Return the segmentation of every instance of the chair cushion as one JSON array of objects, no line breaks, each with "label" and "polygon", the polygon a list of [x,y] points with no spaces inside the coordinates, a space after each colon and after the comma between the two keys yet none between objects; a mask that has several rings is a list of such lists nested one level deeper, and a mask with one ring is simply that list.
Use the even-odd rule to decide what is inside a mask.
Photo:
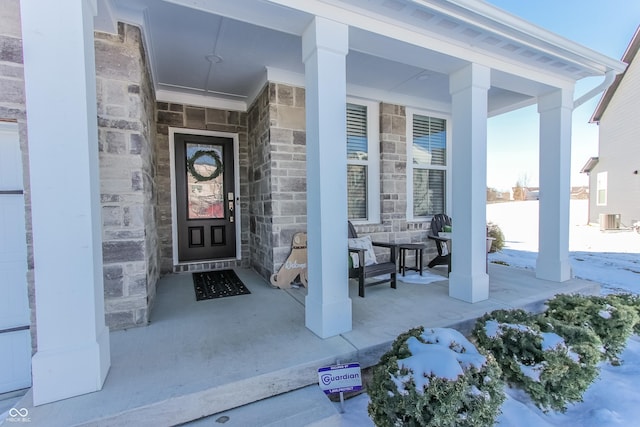
[{"label": "chair cushion", "polygon": [[441,254],[443,256],[445,256],[449,254],[449,248],[447,242],[436,242],[439,246],[440,244]]},{"label": "chair cushion", "polygon": [[[370,265],[377,264],[377,262],[371,238],[368,234],[367,236],[356,238],[348,238],[348,247],[350,248],[365,249],[365,257],[364,261],[366,266]],[[353,267],[358,269],[359,265],[358,253],[350,253],[352,259]]]}]

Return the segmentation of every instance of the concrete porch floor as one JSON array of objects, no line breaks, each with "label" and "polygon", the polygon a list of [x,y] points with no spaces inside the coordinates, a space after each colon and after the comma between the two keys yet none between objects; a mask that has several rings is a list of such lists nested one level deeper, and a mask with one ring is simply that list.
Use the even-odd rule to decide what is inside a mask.
[{"label": "concrete porch floor", "polygon": [[205,301],[195,301],[191,274],[174,274],[160,280],[149,326],[111,333],[111,369],[101,391],[33,408],[31,391],[15,406],[28,409],[32,425],[61,426],[86,425],[113,426],[170,426],[211,415],[317,383],[317,368],[338,362],[358,361],[363,368],[375,364],[398,334],[412,327],[454,327],[467,334],[478,316],[498,308],[522,308],[541,311],[545,300],[558,293],[598,293],[599,285],[593,282],[574,279],[563,284],[536,279],[534,272],[490,264],[490,300],[471,304],[448,297],[447,279],[427,285],[399,283],[395,291],[385,284],[367,288],[366,298],[357,297],[357,284],[351,280],[350,293],[353,303],[353,331],[327,339],[321,339],[304,327],[304,288],[285,291],[273,288],[252,270],[235,269],[252,294]]}]

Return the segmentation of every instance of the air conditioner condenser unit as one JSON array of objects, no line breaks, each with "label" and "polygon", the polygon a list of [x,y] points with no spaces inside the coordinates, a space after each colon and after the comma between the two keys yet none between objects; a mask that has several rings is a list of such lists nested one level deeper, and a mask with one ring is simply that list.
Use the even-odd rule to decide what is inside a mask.
[{"label": "air conditioner condenser unit", "polygon": [[611,230],[620,230],[620,214],[599,214],[600,231]]}]

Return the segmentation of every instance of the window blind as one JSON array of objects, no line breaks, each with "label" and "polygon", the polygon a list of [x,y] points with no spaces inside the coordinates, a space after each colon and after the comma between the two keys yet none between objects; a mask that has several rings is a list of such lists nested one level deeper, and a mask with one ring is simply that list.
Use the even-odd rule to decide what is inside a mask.
[{"label": "window blind", "polygon": [[347,104],[347,153],[348,159],[352,159],[367,160],[368,156],[367,125],[367,107],[365,106],[353,104]]},{"label": "window blind", "polygon": [[414,169],[413,174],[413,215],[416,217],[424,217],[445,212],[445,180],[446,176],[444,170]]},{"label": "window blind", "polygon": [[347,176],[348,184],[347,188],[348,196],[348,219],[367,219],[367,166],[361,165],[347,165]]},{"label": "window blind", "polygon": [[414,115],[413,122],[413,163],[420,165],[435,165],[446,166],[446,120],[442,119],[418,115]]}]

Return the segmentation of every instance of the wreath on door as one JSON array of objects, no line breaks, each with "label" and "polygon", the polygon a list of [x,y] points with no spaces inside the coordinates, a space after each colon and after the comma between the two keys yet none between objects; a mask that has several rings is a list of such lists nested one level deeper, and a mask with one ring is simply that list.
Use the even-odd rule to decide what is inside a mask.
[{"label": "wreath on door", "polygon": [[[215,150],[197,150],[191,157],[187,159],[187,168],[191,175],[195,177],[198,182],[203,181],[210,181],[218,177],[223,171],[223,165],[219,155]],[[195,165],[197,160],[204,156],[208,156],[212,158],[215,164],[215,168],[212,173],[208,176],[202,175],[196,170]]]}]

